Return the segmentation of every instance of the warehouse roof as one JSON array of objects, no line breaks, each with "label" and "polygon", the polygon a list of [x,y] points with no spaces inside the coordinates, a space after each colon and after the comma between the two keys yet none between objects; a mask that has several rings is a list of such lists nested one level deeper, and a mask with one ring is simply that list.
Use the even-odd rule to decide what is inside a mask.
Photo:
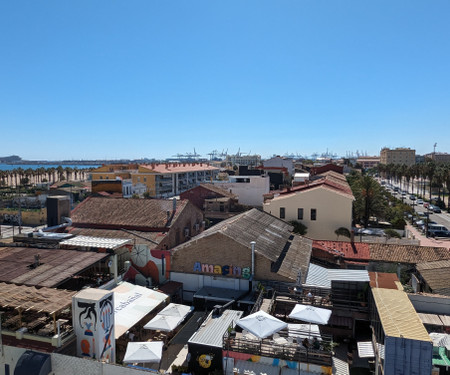
[{"label": "warehouse roof", "polygon": [[417,313],[405,292],[399,290],[379,288],[372,288],[372,293],[384,332],[386,336],[410,339],[424,341],[431,341],[431,340]]},{"label": "warehouse roof", "polygon": [[423,262],[416,265],[416,268],[433,292],[443,295],[450,296],[450,260],[438,260],[440,261],[427,262]]}]

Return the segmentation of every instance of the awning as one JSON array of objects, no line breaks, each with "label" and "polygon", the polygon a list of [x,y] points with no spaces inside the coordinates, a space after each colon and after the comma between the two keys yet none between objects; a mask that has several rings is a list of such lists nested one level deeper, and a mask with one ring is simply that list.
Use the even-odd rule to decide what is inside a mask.
[{"label": "awning", "polygon": [[359,357],[362,358],[374,358],[375,356],[375,354],[373,348],[373,343],[370,341],[366,341],[364,342],[357,342],[358,354]]},{"label": "awning", "polygon": [[40,353],[29,350],[26,350],[21,356],[18,361],[14,370],[14,375],[48,375],[52,371],[51,362],[51,358],[49,354]]},{"label": "awning", "polygon": [[115,337],[116,339],[123,335],[129,328],[133,327],[137,323],[169,297],[167,295],[153,290],[126,282],[120,283],[120,285],[113,289],[114,295],[115,329]]}]

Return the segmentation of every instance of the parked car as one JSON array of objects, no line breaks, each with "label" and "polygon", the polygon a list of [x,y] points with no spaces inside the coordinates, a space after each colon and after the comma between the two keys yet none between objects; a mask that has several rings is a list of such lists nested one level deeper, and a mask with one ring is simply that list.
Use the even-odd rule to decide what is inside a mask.
[{"label": "parked car", "polygon": [[423,207],[428,208],[429,207],[429,203],[428,202],[424,202],[426,203],[423,203]]},{"label": "parked car", "polygon": [[416,198],[414,195],[412,195],[408,198],[413,201],[417,199]]},{"label": "parked car", "polygon": [[421,199],[417,199],[417,202],[415,202],[419,205],[423,204],[423,200]]},{"label": "parked car", "polygon": [[435,206],[433,206],[432,211],[435,213],[441,213],[441,209],[439,207]]},{"label": "parked car", "polygon": [[450,237],[450,231],[440,230],[429,230],[427,234],[433,237]]}]

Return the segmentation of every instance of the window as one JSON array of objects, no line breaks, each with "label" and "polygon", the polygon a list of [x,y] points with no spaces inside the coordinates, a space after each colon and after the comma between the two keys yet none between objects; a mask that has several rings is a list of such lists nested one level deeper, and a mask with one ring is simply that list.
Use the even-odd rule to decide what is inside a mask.
[{"label": "window", "polygon": [[298,208],[298,220],[303,220],[303,208]]},{"label": "window", "polygon": [[286,218],[285,217],[285,209],[284,207],[280,207],[280,213],[279,217],[282,219]]},{"label": "window", "polygon": [[144,178],[144,182],[147,182],[147,180],[145,176]]},{"label": "window", "polygon": [[317,210],[315,209],[311,209],[311,220],[314,221],[316,220],[317,216]]}]

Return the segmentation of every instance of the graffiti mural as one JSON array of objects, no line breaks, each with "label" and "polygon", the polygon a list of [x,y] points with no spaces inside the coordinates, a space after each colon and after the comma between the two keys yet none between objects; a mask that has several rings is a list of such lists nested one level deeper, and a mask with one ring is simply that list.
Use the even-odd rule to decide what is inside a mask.
[{"label": "graffiti mural", "polygon": [[137,244],[130,249],[131,255],[131,261],[134,268],[146,278],[151,278],[154,284],[161,284],[169,278],[171,254],[169,250],[149,249],[148,245]]},{"label": "graffiti mural", "polygon": [[114,316],[113,292],[95,289],[89,289],[81,290],[77,295],[73,297],[73,324],[77,339],[77,356],[84,357],[110,362],[115,362]]}]

